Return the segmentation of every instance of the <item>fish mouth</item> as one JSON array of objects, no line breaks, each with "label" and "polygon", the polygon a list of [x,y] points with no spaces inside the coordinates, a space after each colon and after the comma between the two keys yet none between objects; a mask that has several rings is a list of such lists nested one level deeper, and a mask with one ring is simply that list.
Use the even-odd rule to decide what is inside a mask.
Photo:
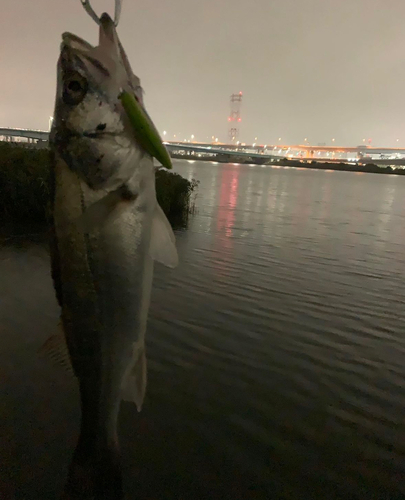
[{"label": "fish mouth", "polygon": [[69,32],[62,33],[62,41],[60,49],[62,69],[68,69],[73,65],[79,66],[84,71],[91,71],[91,69],[96,69],[98,73],[101,73],[101,76],[107,78],[111,76],[110,72],[97,56],[97,48],[81,38]]},{"label": "fish mouth", "polygon": [[89,43],[83,39],[69,32],[64,32],[62,35],[62,47],[68,47],[74,50],[79,50],[84,52],[88,52],[94,49],[94,46]]}]

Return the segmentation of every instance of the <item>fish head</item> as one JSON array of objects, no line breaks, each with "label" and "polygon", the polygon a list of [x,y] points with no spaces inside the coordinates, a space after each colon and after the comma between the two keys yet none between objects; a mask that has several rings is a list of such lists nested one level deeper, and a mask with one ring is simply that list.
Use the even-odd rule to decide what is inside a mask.
[{"label": "fish head", "polygon": [[120,45],[115,29],[111,30],[112,21],[107,15],[103,15],[104,23],[100,27],[100,43],[96,48],[78,37],[69,33],[63,34],[60,54],[57,70],[57,89],[53,124],[50,136],[51,145],[71,169],[84,179],[91,188],[96,189],[114,187],[131,176],[131,170],[144,153],[136,141],[132,130],[119,99],[122,89],[131,88],[139,82],[133,74],[129,74],[121,56]]}]

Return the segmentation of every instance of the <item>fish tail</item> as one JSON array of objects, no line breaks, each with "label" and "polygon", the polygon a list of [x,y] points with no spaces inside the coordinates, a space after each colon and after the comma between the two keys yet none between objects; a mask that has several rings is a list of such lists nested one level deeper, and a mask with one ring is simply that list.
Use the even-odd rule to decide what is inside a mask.
[{"label": "fish tail", "polygon": [[68,477],[62,497],[62,500],[123,500],[124,496],[120,458],[117,450],[111,449],[107,449],[95,452],[90,452],[79,444],[74,453],[72,461],[69,468]]}]

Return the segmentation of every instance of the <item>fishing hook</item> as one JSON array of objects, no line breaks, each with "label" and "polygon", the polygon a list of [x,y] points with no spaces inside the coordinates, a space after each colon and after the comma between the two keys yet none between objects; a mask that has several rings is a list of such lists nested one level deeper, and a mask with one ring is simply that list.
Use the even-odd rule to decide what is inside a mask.
[{"label": "fishing hook", "polygon": [[[95,12],[90,4],[90,0],[81,0],[82,5],[91,18],[99,25],[101,24],[100,19]],[[119,21],[121,13],[122,1],[122,0],[115,0],[114,24],[117,28]]]}]

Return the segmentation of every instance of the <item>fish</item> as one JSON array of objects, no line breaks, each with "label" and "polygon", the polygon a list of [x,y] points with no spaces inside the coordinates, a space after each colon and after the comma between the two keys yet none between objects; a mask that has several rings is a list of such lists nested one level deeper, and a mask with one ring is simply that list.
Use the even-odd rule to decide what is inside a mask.
[{"label": "fish", "polygon": [[50,143],[53,160],[51,187],[52,191],[51,272],[57,299],[61,309],[61,327],[44,345],[44,351],[66,367],[66,356],[79,385],[81,412],[80,433],[70,466],[63,498],[119,500],[124,496],[117,425],[121,399],[133,401],[140,412],[144,400],[147,378],[145,339],[155,260],[171,268],[177,267],[178,258],[173,231],[156,198],[153,158],[121,101],[122,93],[132,96],[147,118],[140,79],[133,73],[111,17],[104,13],[100,18],[99,44],[95,46],[73,34],[64,33],[57,68],[57,83],[54,118],[50,135]]}]

